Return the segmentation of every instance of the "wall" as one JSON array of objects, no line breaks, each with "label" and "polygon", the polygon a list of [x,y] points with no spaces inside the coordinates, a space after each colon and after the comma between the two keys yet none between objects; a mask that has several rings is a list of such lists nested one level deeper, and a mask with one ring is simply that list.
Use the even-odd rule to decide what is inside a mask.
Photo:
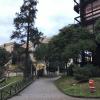
[{"label": "wall", "polygon": [[[84,17],[89,17],[85,19],[87,20],[91,20],[92,18],[96,18],[100,16],[100,0],[97,0],[92,3],[87,5],[85,9],[85,12],[86,16]],[[92,9],[93,9],[94,10],[92,10]],[[93,14],[92,12],[93,11]],[[88,13],[89,13],[89,14],[88,15]],[[92,17],[92,15],[93,15],[93,16]]]}]

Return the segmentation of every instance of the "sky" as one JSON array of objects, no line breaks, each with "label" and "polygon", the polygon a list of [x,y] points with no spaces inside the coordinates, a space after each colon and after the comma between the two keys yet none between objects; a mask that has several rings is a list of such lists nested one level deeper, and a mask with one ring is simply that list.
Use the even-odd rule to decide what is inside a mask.
[{"label": "sky", "polygon": [[[73,24],[74,22],[74,17],[78,16],[77,15],[73,10],[74,3],[73,0],[38,0],[39,2],[37,6],[38,11],[36,15],[37,17],[37,19],[35,21],[35,25],[39,30],[40,31],[45,34],[44,35],[44,36],[51,37],[54,35],[58,34],[59,33],[59,29],[60,29],[65,26],[69,24]],[[23,1],[24,0],[0,0],[0,44],[2,44],[10,41],[10,37],[14,28],[13,20],[15,17],[16,12],[19,12],[20,10],[20,6],[22,5]]]}]

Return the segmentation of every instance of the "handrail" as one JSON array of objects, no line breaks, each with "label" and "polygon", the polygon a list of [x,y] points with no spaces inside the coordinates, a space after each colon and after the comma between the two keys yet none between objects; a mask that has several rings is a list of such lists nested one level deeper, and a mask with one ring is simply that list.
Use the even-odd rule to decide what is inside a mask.
[{"label": "handrail", "polygon": [[78,23],[82,23],[77,19],[81,17],[79,16],[74,18]]},{"label": "handrail", "polygon": [[73,1],[78,5],[80,4],[75,0]]},{"label": "handrail", "polygon": [[9,84],[2,87],[0,89],[1,90],[13,84],[19,82],[17,81],[10,83]]}]

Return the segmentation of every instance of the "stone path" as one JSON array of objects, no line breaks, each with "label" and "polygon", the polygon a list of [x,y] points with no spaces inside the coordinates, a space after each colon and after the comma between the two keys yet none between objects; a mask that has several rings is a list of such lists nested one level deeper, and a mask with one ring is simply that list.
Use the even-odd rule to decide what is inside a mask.
[{"label": "stone path", "polygon": [[[34,82],[32,83],[34,84],[32,84],[19,94],[16,96],[8,100],[92,100],[90,99],[83,99],[70,97],[66,95],[65,95],[59,91],[53,83],[53,81],[57,78],[48,78],[50,79],[44,78],[40,78],[42,79],[39,79]],[[96,99],[91,99],[94,100]]]}]

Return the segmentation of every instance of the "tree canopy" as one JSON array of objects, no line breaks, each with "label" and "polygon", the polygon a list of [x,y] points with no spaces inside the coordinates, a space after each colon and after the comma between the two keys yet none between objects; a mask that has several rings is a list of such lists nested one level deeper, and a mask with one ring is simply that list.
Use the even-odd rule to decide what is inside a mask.
[{"label": "tree canopy", "polygon": [[78,53],[79,55],[81,51],[86,51],[84,50],[91,51],[95,50],[96,46],[95,41],[94,43],[94,38],[93,34],[92,34],[87,30],[83,28],[79,27],[76,27],[72,25],[71,26],[67,26],[63,28],[60,30],[58,35],[53,37],[50,42],[49,45],[49,50],[50,48],[49,52],[50,56],[54,57],[52,56],[54,56],[55,60],[57,58],[59,58],[60,61],[62,57],[62,60],[66,60],[70,58],[74,58],[74,57],[78,56]]},{"label": "tree canopy", "polygon": [[24,74],[25,78],[30,77],[30,73],[29,71],[30,67],[28,62],[29,56],[29,43],[31,42],[33,43],[33,47],[40,43],[40,41],[42,37],[43,34],[40,32],[38,30],[35,26],[35,21],[37,9],[36,10],[37,0],[24,0],[24,1],[21,7],[20,8],[20,12],[18,13],[16,13],[16,18],[14,18],[15,32],[14,30],[12,36],[11,34],[11,39],[17,39],[18,42],[23,45],[24,44],[26,44],[26,48],[25,52],[26,56],[25,66],[25,70]]},{"label": "tree canopy", "polygon": [[3,48],[0,48],[0,78],[1,78],[4,72],[5,67],[3,66],[10,60],[11,54]]}]

